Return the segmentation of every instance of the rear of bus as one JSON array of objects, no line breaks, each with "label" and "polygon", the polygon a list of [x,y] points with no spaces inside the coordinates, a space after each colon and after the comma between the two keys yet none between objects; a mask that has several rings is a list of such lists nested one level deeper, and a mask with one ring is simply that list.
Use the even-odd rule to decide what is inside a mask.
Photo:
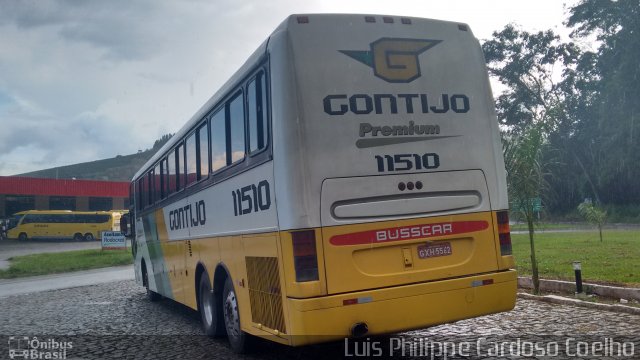
[{"label": "rear of bus", "polygon": [[270,39],[275,182],[281,238],[289,325],[288,334],[307,335],[290,339],[293,345],[340,337],[398,332],[512,309],[515,303],[516,279],[508,225],[506,179],[496,116],[483,55],[477,39],[465,24],[392,16],[336,15],[293,16]]}]

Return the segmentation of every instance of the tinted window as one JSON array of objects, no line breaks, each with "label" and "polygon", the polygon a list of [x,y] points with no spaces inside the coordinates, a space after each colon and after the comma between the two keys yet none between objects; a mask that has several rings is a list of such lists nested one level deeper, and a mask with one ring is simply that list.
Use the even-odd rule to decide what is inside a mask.
[{"label": "tinted window", "polygon": [[157,164],[154,170],[154,201],[159,201],[161,198],[162,190],[162,186],[161,173],[160,164]]},{"label": "tinted window", "polygon": [[225,122],[225,114],[224,110],[219,110],[211,119],[211,145],[212,171],[215,171],[227,165],[227,152]]},{"label": "tinted window", "polygon": [[171,194],[175,192],[177,187],[176,161],[175,149],[169,153],[168,158],[168,165],[167,163],[168,168],[167,172],[168,176],[168,184],[169,190],[168,194]]},{"label": "tinted window", "polygon": [[89,200],[89,210],[92,211],[96,211],[111,210],[113,207],[113,199],[109,197],[90,197]]},{"label": "tinted window", "polygon": [[247,98],[249,126],[250,152],[256,152],[266,147],[268,132],[266,110],[266,87],[264,74],[261,72],[249,83],[248,88]]},{"label": "tinted window", "polygon": [[162,189],[161,194],[162,198],[166,198],[168,196],[169,192],[169,180],[168,173],[167,158],[165,158],[160,162],[161,167],[162,187]]},{"label": "tinted window", "polygon": [[198,142],[198,160],[199,164],[198,169],[198,179],[207,178],[209,171],[209,160],[208,153],[209,155],[208,144],[208,133],[206,123],[197,130]]},{"label": "tinted window", "polygon": [[141,200],[142,200],[141,204],[141,208],[143,208],[148,204],[149,194],[149,180],[148,176],[143,176],[142,182],[141,193]]},{"label": "tinted window", "polygon": [[49,210],[76,210],[76,198],[74,197],[51,196],[49,199]]},{"label": "tinted window", "polygon": [[186,183],[186,175],[184,163],[184,145],[178,145],[176,152],[176,160],[177,188],[178,190],[184,188]]},{"label": "tinted window", "polygon": [[148,190],[148,200],[145,204],[145,205],[149,205],[153,204],[154,199],[153,194],[154,196],[154,174],[152,169],[151,171],[149,171],[147,176],[148,180],[147,182]]},{"label": "tinted window", "polygon": [[228,105],[230,130],[231,154],[231,163],[244,159],[245,153],[244,120],[244,109],[243,105],[242,94],[240,94],[232,100]]},{"label": "tinted window", "polygon": [[187,176],[186,184],[189,185],[197,180],[197,167],[196,134],[192,133],[186,140],[186,172]]}]

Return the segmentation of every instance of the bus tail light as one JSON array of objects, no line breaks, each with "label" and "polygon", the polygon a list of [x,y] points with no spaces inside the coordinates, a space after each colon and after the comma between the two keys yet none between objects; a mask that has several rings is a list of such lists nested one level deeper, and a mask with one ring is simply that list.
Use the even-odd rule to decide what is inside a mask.
[{"label": "bus tail light", "polygon": [[501,256],[512,255],[512,246],[510,233],[509,218],[508,211],[499,211],[495,214],[497,215],[498,230],[500,246]]},{"label": "bus tail light", "polygon": [[318,270],[318,264],[316,247],[315,230],[292,231],[292,237],[294,261],[294,265],[296,276],[296,281],[299,282],[315,281],[319,279]]}]

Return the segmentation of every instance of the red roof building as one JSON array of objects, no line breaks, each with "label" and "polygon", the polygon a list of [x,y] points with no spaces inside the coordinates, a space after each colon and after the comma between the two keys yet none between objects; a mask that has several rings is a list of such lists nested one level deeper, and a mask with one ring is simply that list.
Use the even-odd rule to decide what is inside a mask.
[{"label": "red roof building", "polygon": [[17,212],[27,210],[66,210],[93,211],[117,209],[128,209],[129,195],[129,183],[90,180],[54,179],[19,177],[0,177],[0,218],[7,217]]}]

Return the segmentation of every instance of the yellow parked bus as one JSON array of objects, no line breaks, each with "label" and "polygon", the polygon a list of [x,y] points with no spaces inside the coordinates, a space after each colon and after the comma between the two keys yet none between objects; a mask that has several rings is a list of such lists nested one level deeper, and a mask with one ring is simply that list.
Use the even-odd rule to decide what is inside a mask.
[{"label": "yellow parked bus", "polygon": [[123,212],[119,211],[97,211],[91,212],[60,210],[29,210],[14,214],[10,222],[11,226],[7,233],[8,239],[17,239],[21,241],[25,241],[29,239],[72,239],[76,241],[87,241],[100,240],[103,231],[119,231],[120,221]]},{"label": "yellow parked bus", "polygon": [[251,335],[294,346],[351,337],[400,332],[513,309],[516,296],[516,274],[511,249],[505,171],[492,95],[481,47],[466,24],[396,16],[296,14],[286,19],[203,107],[133,176],[131,188],[131,220],[124,231],[134,238],[135,277],[152,301],[164,296],[199,311],[206,335],[227,335],[234,351],[243,352]]}]

